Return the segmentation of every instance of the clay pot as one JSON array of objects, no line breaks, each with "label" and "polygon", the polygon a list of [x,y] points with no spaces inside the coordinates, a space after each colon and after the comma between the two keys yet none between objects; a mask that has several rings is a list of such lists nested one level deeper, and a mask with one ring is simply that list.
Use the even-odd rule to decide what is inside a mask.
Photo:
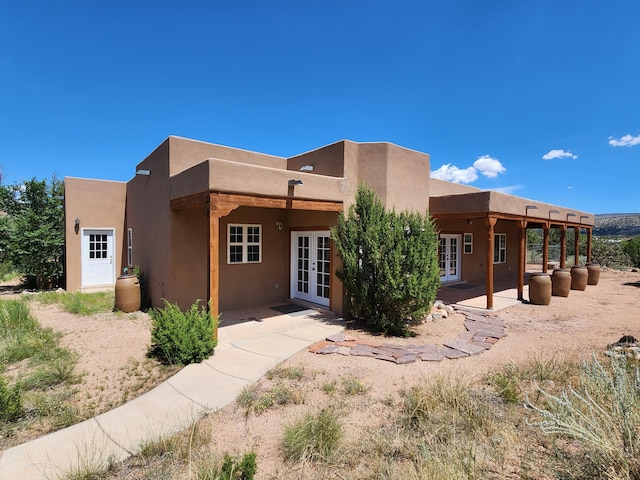
[{"label": "clay pot", "polygon": [[538,305],[548,305],[551,299],[552,287],[551,278],[549,274],[539,272],[537,273],[532,273],[529,279],[528,286],[529,284],[529,293],[530,303]]},{"label": "clay pot", "polygon": [[588,271],[586,266],[573,266],[571,269],[571,290],[578,290],[583,291],[586,289],[588,278]]},{"label": "clay pot", "polygon": [[555,296],[567,297],[569,295],[571,288],[571,284],[572,278],[570,269],[564,268],[556,268],[553,272],[551,277],[552,285],[552,295]]},{"label": "clay pot", "polygon": [[599,280],[601,268],[599,264],[595,263],[587,263],[588,276],[587,285],[597,285]]},{"label": "clay pot", "polygon": [[115,301],[117,309],[127,313],[139,310],[141,305],[141,297],[139,279],[134,275],[123,275],[118,277],[115,287]]}]

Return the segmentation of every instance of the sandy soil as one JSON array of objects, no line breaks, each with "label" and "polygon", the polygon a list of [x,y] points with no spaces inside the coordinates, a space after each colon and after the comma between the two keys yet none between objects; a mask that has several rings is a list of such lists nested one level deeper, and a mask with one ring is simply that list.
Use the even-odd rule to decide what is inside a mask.
[{"label": "sandy soil", "polygon": [[[243,453],[253,449],[258,453],[261,474],[259,478],[278,478],[278,462],[268,460],[278,458],[278,443],[285,423],[310,409],[321,408],[336,401],[352,403],[352,412],[345,422],[355,431],[359,426],[375,424],[385,418],[388,407],[400,399],[399,392],[419,382],[421,378],[437,375],[454,375],[480,381],[487,372],[509,362],[521,363],[537,357],[564,356],[587,356],[594,350],[600,351],[626,334],[640,338],[640,320],[637,313],[640,303],[640,273],[603,270],[598,286],[588,286],[586,291],[572,291],[568,297],[553,297],[549,306],[521,304],[496,313],[506,322],[508,336],[502,339],[490,350],[477,356],[460,359],[399,365],[366,357],[347,357],[335,354],[319,355],[303,350],[284,363],[281,367],[298,366],[303,368],[305,373],[300,393],[305,403],[274,408],[261,415],[248,414],[236,405],[231,405],[206,418],[200,427],[212,432],[211,448],[220,452]],[[150,339],[150,321],[146,314],[109,314],[81,317],[62,312],[56,307],[44,306],[32,301],[31,305],[36,316],[43,324],[63,333],[62,343],[79,354],[78,369],[84,373],[75,401],[77,405],[89,412],[97,413],[145,391],[161,378],[148,365],[145,356]],[[438,343],[455,337],[464,330],[462,314],[423,324],[413,339],[388,339],[396,343]],[[338,388],[347,378],[355,378],[369,389],[366,396],[345,397],[327,394],[328,384]],[[368,333],[351,329],[348,333],[358,338],[367,338]],[[259,383],[266,389],[269,383],[264,379]]]}]

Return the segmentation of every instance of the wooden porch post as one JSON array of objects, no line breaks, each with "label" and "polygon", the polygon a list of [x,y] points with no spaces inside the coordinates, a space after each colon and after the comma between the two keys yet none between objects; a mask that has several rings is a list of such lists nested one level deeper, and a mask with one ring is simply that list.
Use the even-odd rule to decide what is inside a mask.
[{"label": "wooden porch post", "polygon": [[518,258],[517,273],[518,277],[517,282],[517,298],[521,301],[525,298],[523,297],[524,283],[524,278],[526,267],[526,232],[527,220],[520,220],[518,223],[519,235]]},{"label": "wooden porch post", "polygon": [[578,265],[579,263],[579,240],[580,228],[578,227],[574,227],[575,243],[574,261],[574,265]]},{"label": "wooden porch post", "polygon": [[494,244],[494,227],[497,221],[497,217],[487,217],[485,221],[488,227],[488,239],[486,257],[486,293],[487,297],[486,308],[489,310],[493,309],[494,272],[493,266]]},{"label": "wooden porch post", "polygon": [[543,253],[542,264],[542,272],[546,273],[548,269],[548,264],[549,242],[549,223],[545,223],[543,226],[543,250],[542,255]]},{"label": "wooden porch post", "polygon": [[587,232],[587,262],[591,262],[592,260],[592,229],[588,227]]},{"label": "wooden porch post", "polygon": [[565,268],[566,264],[566,225],[561,225],[560,228],[560,232],[561,236],[560,241],[561,241],[560,252],[560,268]]},{"label": "wooden porch post", "polygon": [[[219,272],[220,222],[220,218],[226,216],[239,205],[226,204],[222,204],[209,198],[209,207],[208,211],[209,219],[209,291],[210,313],[213,317],[219,316]],[[216,324],[214,336],[217,340],[218,332],[218,325]]]}]

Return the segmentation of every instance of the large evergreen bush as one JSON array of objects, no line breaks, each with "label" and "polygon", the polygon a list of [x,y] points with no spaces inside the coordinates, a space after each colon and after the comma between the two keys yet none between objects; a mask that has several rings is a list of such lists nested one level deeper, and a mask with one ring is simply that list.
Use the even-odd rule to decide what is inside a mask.
[{"label": "large evergreen bush", "polygon": [[362,319],[373,329],[399,335],[406,334],[408,325],[419,323],[430,309],[440,285],[438,258],[438,239],[437,232],[429,216],[407,211],[397,213],[393,211],[387,212],[376,194],[365,186],[359,186],[355,204],[351,206],[347,214],[340,213],[337,226],[332,229],[332,235],[343,266],[335,273],[344,284],[348,308],[352,316]]},{"label": "large evergreen bush", "polygon": [[192,363],[198,363],[207,358],[212,354],[217,343],[214,335],[217,319],[212,317],[205,305],[200,308],[198,302],[194,303],[186,312],[182,312],[178,305],[169,303],[165,299],[165,309],[153,309],[149,312],[152,319],[152,344],[149,350],[149,355],[156,358],[165,364],[176,365],[186,365]]},{"label": "large evergreen bush", "polygon": [[20,184],[6,186],[0,185],[0,218],[0,262],[10,263],[17,271],[25,276],[27,283],[41,289],[47,289],[60,286],[63,278],[64,230],[64,214],[63,207],[64,183],[53,176],[50,182],[33,179]]}]

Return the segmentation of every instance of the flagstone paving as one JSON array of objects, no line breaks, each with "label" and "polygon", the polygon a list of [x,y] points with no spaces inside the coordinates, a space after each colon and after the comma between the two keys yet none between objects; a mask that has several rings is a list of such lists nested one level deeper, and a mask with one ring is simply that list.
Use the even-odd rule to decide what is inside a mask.
[{"label": "flagstone paving", "polygon": [[455,339],[445,342],[441,345],[432,344],[412,345],[393,345],[366,339],[358,339],[343,332],[338,332],[310,346],[309,351],[318,354],[335,354],[370,357],[400,364],[414,363],[419,359],[423,361],[439,362],[445,359],[456,359],[480,354],[489,349],[500,339],[507,335],[505,323],[498,317],[492,314],[474,311],[454,306],[455,310],[465,316],[464,324],[466,331],[458,335]]}]

